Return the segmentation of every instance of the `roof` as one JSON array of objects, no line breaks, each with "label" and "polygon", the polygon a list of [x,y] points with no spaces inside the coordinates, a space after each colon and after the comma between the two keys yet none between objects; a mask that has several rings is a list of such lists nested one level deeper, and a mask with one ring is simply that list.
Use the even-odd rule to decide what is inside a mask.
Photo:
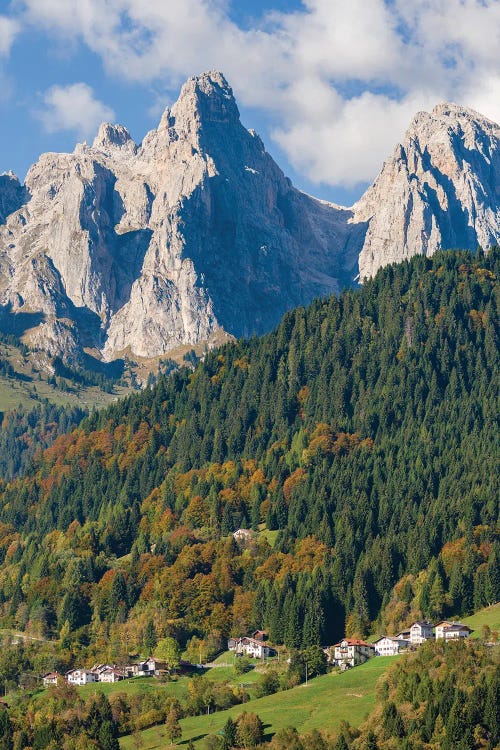
[{"label": "roof", "polygon": [[243,636],[238,638],[232,638],[228,639],[228,643],[231,642],[238,644],[238,643],[245,644],[250,644],[255,646],[264,647],[268,647],[268,645],[262,641],[249,636]]},{"label": "roof", "polygon": [[357,646],[355,645],[362,646],[372,648],[374,648],[373,644],[370,644],[362,640],[358,639],[353,639],[343,638],[342,641],[334,645],[333,647],[340,647],[343,643],[347,643],[348,646]]},{"label": "roof", "polygon": [[466,625],[462,623],[455,621],[442,621],[433,626],[436,628],[442,626],[446,628],[459,628],[463,630],[468,630],[469,632],[473,632],[473,630]]},{"label": "roof", "polygon": [[453,624],[449,626],[443,628],[445,632],[456,631],[460,632],[461,631],[467,631],[470,633],[474,631],[467,626],[462,624],[456,623]]},{"label": "roof", "polygon": [[267,631],[262,630],[258,630],[253,633],[253,637],[257,640],[263,640],[267,639],[268,635]]},{"label": "roof", "polygon": [[61,676],[56,670],[56,672],[51,672],[46,674],[42,676],[42,679],[56,679]]},{"label": "roof", "polygon": [[124,671],[115,667],[108,667],[102,671],[103,674],[113,674],[116,676],[125,676]]},{"label": "roof", "polygon": [[404,642],[408,640],[398,636],[391,636],[385,635],[380,637],[373,643],[377,643],[382,640],[386,639],[396,643]]},{"label": "roof", "polygon": [[416,625],[423,627],[434,627],[431,622],[425,621],[417,621],[413,623],[412,624],[410,627],[414,627]]}]

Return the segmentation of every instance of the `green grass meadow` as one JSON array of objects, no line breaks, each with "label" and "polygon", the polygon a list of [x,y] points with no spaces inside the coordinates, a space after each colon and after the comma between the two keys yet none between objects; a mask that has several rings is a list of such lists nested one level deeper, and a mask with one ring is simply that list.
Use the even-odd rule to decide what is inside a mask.
[{"label": "green grass meadow", "polygon": [[500,634],[500,602],[497,603],[478,612],[468,617],[458,619],[465,624],[474,629],[474,631],[471,636],[473,638],[482,638],[482,625],[489,625],[491,632],[496,631]]},{"label": "green grass meadow", "polygon": [[[361,666],[342,674],[333,673],[319,677],[291,690],[251,701],[244,705],[235,706],[228,710],[205,716],[189,717],[181,721],[183,736],[177,744],[182,747],[192,740],[196,748],[202,748],[204,738],[221,730],[229,716],[235,718],[245,710],[257,713],[264,722],[267,739],[280,729],[289,726],[295,726],[301,732],[317,729],[334,730],[343,719],[354,725],[359,725],[374,706],[377,680],[398,657],[378,657]],[[162,725],[141,731],[142,750],[153,750],[166,747],[167,742]],[[120,739],[120,747],[124,750],[131,750],[135,748],[133,736],[127,736]],[[225,668],[211,670],[211,678],[215,677],[215,672],[222,672]],[[242,682],[248,682],[250,673],[242,676]]]}]

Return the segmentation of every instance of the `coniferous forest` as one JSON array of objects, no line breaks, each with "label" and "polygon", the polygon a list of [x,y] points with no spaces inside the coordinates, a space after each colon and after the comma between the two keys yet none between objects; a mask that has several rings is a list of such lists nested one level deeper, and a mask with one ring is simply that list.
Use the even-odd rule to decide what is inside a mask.
[{"label": "coniferous forest", "polygon": [[[4,465],[0,490],[0,624],[57,641],[60,668],[80,662],[114,660],[151,651],[160,639],[174,639],[180,648],[209,658],[224,646],[225,639],[265,627],[273,644],[299,649],[330,645],[344,635],[363,637],[379,632],[395,633],[414,619],[464,615],[500,599],[500,548],[498,508],[498,310],[500,251],[494,247],[490,253],[446,252],[385,268],[364,286],[287,313],[277,329],[264,337],[238,341],[211,352],[193,369],[184,368],[143,391],[91,415],[42,451],[47,432],[31,433],[29,456]],[[387,686],[386,705],[394,705],[391,691],[404,690],[415,703],[417,687],[401,674],[402,688]],[[18,655],[18,672],[36,668],[26,653]],[[443,732],[429,720],[427,730],[415,725],[415,734]],[[251,531],[241,542],[232,536],[238,528]],[[88,705],[88,711],[110,713],[106,705]],[[0,666],[0,677],[13,668],[11,658]],[[116,746],[116,724],[109,726],[111,748]],[[490,675],[486,670],[483,695],[485,705]],[[384,721],[401,723],[389,709]],[[425,711],[435,717],[435,705],[427,702]],[[10,442],[19,435],[12,420]],[[58,413],[56,432],[65,423]]]}]

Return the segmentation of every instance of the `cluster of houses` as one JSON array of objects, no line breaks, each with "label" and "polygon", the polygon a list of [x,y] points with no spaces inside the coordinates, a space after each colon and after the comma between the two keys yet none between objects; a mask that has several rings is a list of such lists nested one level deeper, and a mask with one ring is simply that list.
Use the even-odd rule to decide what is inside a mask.
[{"label": "cluster of houses", "polygon": [[409,629],[401,632],[395,636],[382,636],[371,644],[359,639],[346,639],[325,650],[330,662],[344,669],[362,664],[373,656],[392,656],[410,648],[414,648],[431,639],[442,639],[446,641],[469,637],[473,631],[466,625],[453,621],[442,621],[435,625],[429,622],[414,622]]},{"label": "cluster of houses", "polygon": [[56,685],[61,682],[65,682],[72,685],[80,686],[92,683],[114,683],[129,678],[136,677],[161,676],[167,671],[167,667],[165,663],[154,658],[149,659],[135,664],[120,666],[105,664],[98,664],[89,669],[83,668],[76,668],[62,674],[56,671],[45,674],[42,678],[44,686]]},{"label": "cluster of houses", "polygon": [[[330,663],[345,669],[359,665],[374,656],[392,656],[410,648],[414,648],[431,639],[442,639],[446,641],[469,637],[473,630],[466,625],[453,621],[442,621],[434,625],[429,622],[414,622],[408,630],[401,632],[395,636],[382,636],[372,643],[368,643],[360,639],[352,639],[346,638],[325,650]],[[168,671],[165,663],[152,657],[135,664],[121,666],[105,664],[98,664],[89,669],[77,668],[70,670],[63,675],[56,671],[45,674],[42,678],[44,686],[56,685],[63,681],[72,685],[80,686],[92,683],[114,683],[128,678],[153,676],[160,677]],[[257,630],[252,635],[228,639],[228,649],[239,656],[263,659],[276,655],[276,651],[266,642],[268,637],[265,631]],[[191,668],[193,665],[181,661],[180,665],[181,669]]]},{"label": "cluster of houses", "polygon": [[276,654],[275,650],[266,643],[268,635],[265,631],[259,630],[252,633],[252,636],[246,636],[238,638],[230,638],[228,641],[228,650],[233,652],[238,656],[246,656],[253,658],[265,659]]}]

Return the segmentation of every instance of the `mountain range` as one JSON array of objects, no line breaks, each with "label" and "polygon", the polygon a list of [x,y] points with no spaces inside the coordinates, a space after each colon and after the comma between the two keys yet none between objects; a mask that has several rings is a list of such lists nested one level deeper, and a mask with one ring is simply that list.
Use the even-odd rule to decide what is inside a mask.
[{"label": "mountain range", "polygon": [[362,280],[375,274],[381,266],[419,254],[432,255],[437,249],[489,247],[500,239],[500,126],[471,110],[452,104],[439,104],[432,113],[418,112],[405,136],[363,197],[350,209],[319,200],[295,189],[267,152],[257,133],[242,126],[233,92],[221,72],[209,72],[187,80],[174,107],[165,110],[157,129],[149,132],[138,146],[122,125],[102,124],[92,145],[78,144],[72,154],[46,153],[30,168],[23,186],[11,172],[0,177],[0,327],[8,331],[14,322],[25,343],[78,366],[89,355],[108,362],[125,356],[138,359],[163,356],[179,345],[217,342],[228,334],[236,337],[262,333],[276,325],[285,311],[352,284],[357,274]]}]

